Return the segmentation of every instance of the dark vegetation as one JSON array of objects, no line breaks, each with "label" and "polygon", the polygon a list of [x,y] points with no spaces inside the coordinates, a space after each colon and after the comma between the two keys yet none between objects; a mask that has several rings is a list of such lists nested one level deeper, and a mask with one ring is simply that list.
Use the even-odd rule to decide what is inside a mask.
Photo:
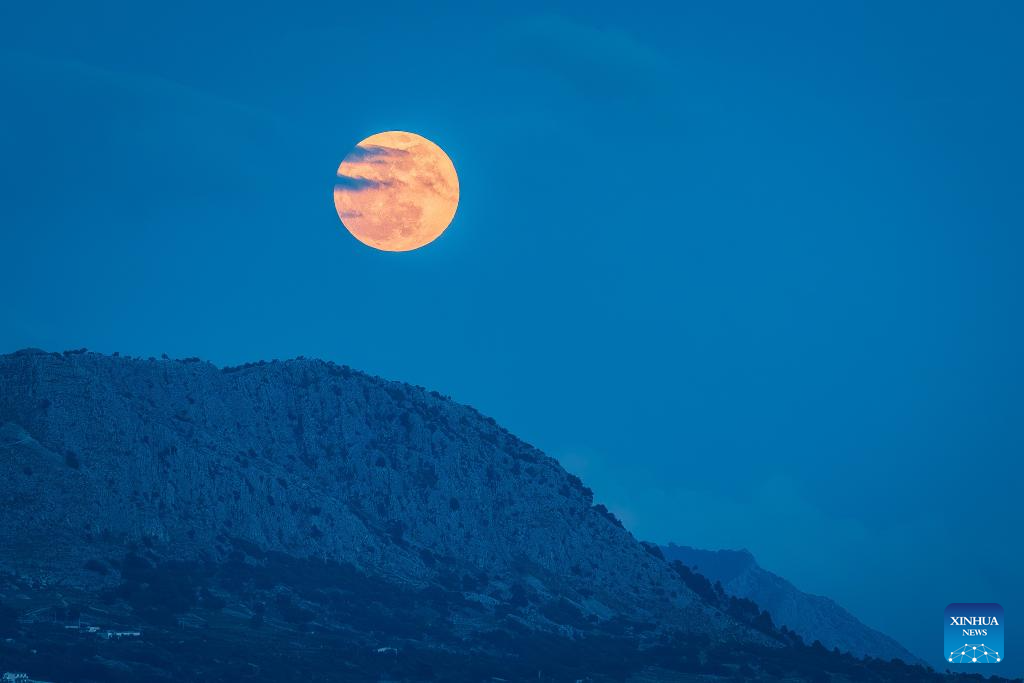
[{"label": "dark vegetation", "polygon": [[[570,601],[563,599],[538,604],[538,597],[522,584],[514,584],[489,627],[478,630],[469,640],[455,631],[452,616],[483,608],[465,599],[461,591],[485,587],[487,577],[444,570],[438,583],[423,589],[404,588],[364,574],[349,564],[313,559],[299,559],[236,540],[226,563],[162,561],[148,549],[139,549],[118,560],[95,566],[117,565],[122,583],[102,594],[99,606],[145,632],[141,639],[105,640],[63,628],[63,623],[76,622],[86,609],[75,606],[52,610],[56,623],[19,624],[16,611],[0,603],[0,660],[8,670],[27,670],[35,677],[55,681],[376,681],[381,679],[427,681],[486,681],[496,677],[508,681],[623,680],[642,671],[654,681],[659,675],[702,674],[708,680],[903,681],[983,681],[979,675],[943,675],[898,661],[862,660],[801,641],[795,634],[772,627],[770,616],[750,601],[726,596],[721,588],[677,561],[672,566],[690,588],[730,615],[787,644],[784,648],[716,642],[704,634],[656,636],[652,626],[615,619],[597,627]],[[534,608],[553,622],[578,628],[576,638],[532,631],[515,618],[521,610]],[[197,618],[198,626],[182,622],[187,615]]]},{"label": "dark vegetation", "polygon": [[617,526],[624,529],[622,522],[602,504],[595,504],[593,509]]},{"label": "dark vegetation", "polygon": [[247,681],[360,681],[397,680],[430,681],[487,681],[497,677],[510,681],[618,681],[643,670],[716,676],[720,680],[800,680],[809,681],[850,680],[908,682],[985,681],[980,675],[945,676],[895,661],[862,660],[828,651],[818,644],[775,648],[717,644],[704,637],[677,640],[642,648],[632,639],[598,636],[575,640],[547,635],[495,630],[482,634],[480,646],[473,651],[442,649],[423,643],[400,643],[395,653],[377,653],[375,647],[338,632],[272,632],[256,621],[244,628],[206,632],[200,630],[149,628],[140,641],[105,641],[88,639],[55,626],[37,626],[22,638],[37,654],[9,642],[0,642],[0,660],[9,668],[32,671],[34,676],[57,681]]},{"label": "dark vegetation", "polygon": [[[727,595],[720,582],[711,583],[705,576],[692,570],[677,559],[670,564],[688,587],[710,604],[717,607],[742,623],[744,623],[761,632],[770,635],[779,635],[784,642],[802,645],[802,639],[784,627],[777,631],[768,610],[762,611],[755,602],[746,598]],[[661,553],[660,549],[654,545],[654,549]]]}]

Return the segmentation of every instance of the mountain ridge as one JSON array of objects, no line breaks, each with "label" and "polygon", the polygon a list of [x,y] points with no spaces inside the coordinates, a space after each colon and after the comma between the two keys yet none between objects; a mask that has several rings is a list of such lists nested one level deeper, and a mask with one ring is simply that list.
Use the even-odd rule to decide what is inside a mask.
[{"label": "mountain ridge", "polygon": [[[680,623],[702,619],[703,607],[670,570],[650,556],[611,515],[593,503],[592,493],[553,459],[509,434],[491,419],[427,390],[381,379],[321,361],[303,359],[221,368],[200,361],[142,360],[80,352],[57,354],[28,350],[0,358],[0,423],[20,444],[20,464],[10,480],[23,488],[4,492],[17,503],[0,537],[6,544],[39,535],[31,527],[44,528],[66,549],[87,540],[92,547],[143,541],[169,547],[179,556],[201,558],[204,548],[228,549],[224,538],[239,538],[268,550],[340,560],[408,585],[425,585],[451,556],[504,577],[521,573],[540,589],[551,582],[590,615],[625,612]],[[63,580],[90,582],[102,578],[66,563],[66,552],[47,545],[30,551],[49,572],[64,571]],[[53,496],[75,491],[80,519],[54,519],[62,505]],[[35,492],[24,496],[24,486],[35,484]]]},{"label": "mountain ridge", "polygon": [[828,649],[835,648],[862,657],[868,656],[884,659],[896,658],[912,663],[922,662],[893,638],[864,624],[849,612],[830,598],[803,592],[785,579],[761,567],[749,550],[706,550],[670,543],[661,548],[667,559],[680,561],[713,581],[720,582],[726,593],[750,599],[771,613],[777,624],[786,626],[809,642],[818,640]]},{"label": "mountain ridge", "polygon": [[[704,579],[633,537],[576,476],[478,411],[421,387],[380,379],[333,363],[302,358],[219,368],[198,359],[141,359],[76,351],[57,353],[29,349],[0,357],[0,609],[0,661],[16,662],[59,680],[373,680],[486,680],[497,674],[509,680],[583,678],[592,674],[602,680],[679,680],[679,674],[808,681],[827,669],[852,680],[942,679],[924,669],[842,656],[805,644],[749,600],[724,599]],[[144,648],[121,642],[95,643],[64,627],[81,623],[83,613],[105,626],[144,634]]]}]

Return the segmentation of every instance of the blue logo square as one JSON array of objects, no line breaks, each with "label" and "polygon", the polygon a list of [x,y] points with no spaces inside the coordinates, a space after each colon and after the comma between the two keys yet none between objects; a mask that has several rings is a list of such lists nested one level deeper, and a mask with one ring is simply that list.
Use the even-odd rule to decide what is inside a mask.
[{"label": "blue logo square", "polygon": [[1004,649],[1004,614],[1002,606],[995,603],[952,603],[945,608],[944,643],[944,659],[947,665],[954,664],[974,665],[979,664],[993,664],[1002,662],[1005,656]]}]

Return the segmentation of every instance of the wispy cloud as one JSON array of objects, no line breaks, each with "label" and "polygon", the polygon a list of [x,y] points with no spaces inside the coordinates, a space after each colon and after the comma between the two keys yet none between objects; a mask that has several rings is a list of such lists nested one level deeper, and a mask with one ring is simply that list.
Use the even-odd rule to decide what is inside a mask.
[{"label": "wispy cloud", "polygon": [[357,192],[370,189],[375,189],[386,186],[387,183],[356,176],[350,176],[338,173],[335,188],[346,191]]},{"label": "wispy cloud", "polygon": [[388,147],[376,145],[358,145],[345,157],[344,161],[349,162],[376,163],[385,163],[386,160],[409,155],[408,150],[404,150]]}]

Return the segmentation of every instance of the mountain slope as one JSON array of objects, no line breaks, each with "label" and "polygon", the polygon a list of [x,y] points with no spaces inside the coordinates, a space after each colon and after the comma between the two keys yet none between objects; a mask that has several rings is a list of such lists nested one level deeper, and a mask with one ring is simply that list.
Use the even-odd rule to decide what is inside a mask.
[{"label": "mountain slope", "polygon": [[[84,566],[115,557],[129,543],[143,543],[178,559],[223,559],[238,540],[268,551],[347,562],[361,571],[404,585],[424,587],[444,575],[476,576],[479,594],[506,598],[525,590],[541,604],[566,598],[585,616],[601,621],[616,614],[693,628],[743,631],[709,613],[665,563],[647,553],[618,522],[592,500],[591,492],[550,458],[511,435],[474,410],[417,387],[378,379],[331,364],[303,359],[220,370],[199,361],[136,360],[89,353],[54,354],[28,351],[0,358],[0,427],[7,453],[0,463],[0,493],[7,502],[0,527],[0,545],[18,550],[0,557],[4,569],[79,586],[113,580]],[[542,627],[548,619],[533,613],[524,617]]]},{"label": "mountain slope", "polygon": [[[371,377],[331,363],[301,359],[220,369],[196,359],[176,361],[28,350],[0,357],[0,605],[0,665],[56,681],[200,680],[204,681],[507,680],[680,680],[680,676],[809,680],[830,672],[835,680],[939,680],[922,669],[861,662],[797,643],[750,602],[722,602],[680,564],[668,562],[657,548],[638,543],[575,476],[471,408],[421,388]],[[105,630],[130,634],[105,640],[95,635]]]},{"label": "mountain slope", "polygon": [[727,594],[750,599],[769,611],[776,624],[784,625],[798,634],[807,642],[819,641],[828,649],[837,648],[861,657],[868,656],[886,660],[897,659],[907,662],[920,661],[892,638],[863,624],[846,610],[828,598],[803,592],[784,579],[760,567],[751,553],[745,550],[704,550],[670,544],[661,548],[667,560],[678,560],[713,582],[719,581]]}]

